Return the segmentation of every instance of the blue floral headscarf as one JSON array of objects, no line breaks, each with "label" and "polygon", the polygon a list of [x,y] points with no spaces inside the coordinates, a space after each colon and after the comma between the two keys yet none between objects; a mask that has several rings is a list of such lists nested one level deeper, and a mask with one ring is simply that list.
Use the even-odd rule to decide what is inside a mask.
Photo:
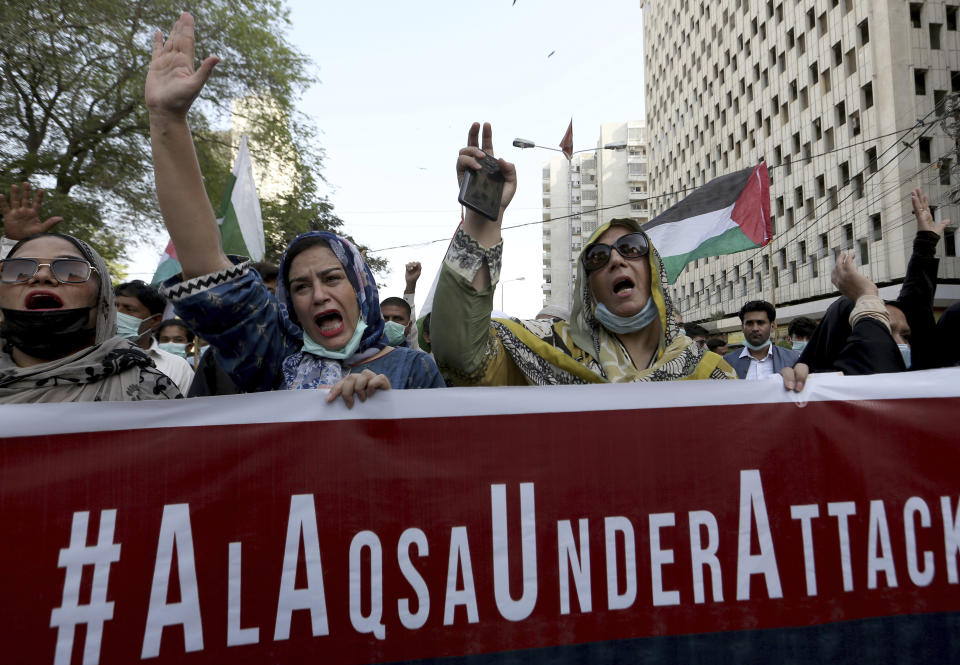
[{"label": "blue floral headscarf", "polygon": [[289,254],[297,245],[310,238],[318,238],[325,241],[343,266],[346,275],[356,293],[360,314],[367,326],[358,349],[358,353],[374,348],[381,349],[388,344],[384,334],[384,321],[380,311],[378,289],[373,275],[357,248],[348,240],[327,231],[310,231],[296,237],[288,246],[281,260],[279,269],[281,277],[277,285],[276,293],[279,304],[281,318],[287,331],[299,339],[303,338],[304,332],[296,319],[287,283],[289,274]]},{"label": "blue floral headscarf", "polygon": [[[378,289],[372,273],[357,249],[351,242],[330,232],[312,231],[300,235],[289,244],[284,254],[279,267],[281,278],[278,282],[276,293],[282,323],[287,333],[298,339],[303,339],[305,333],[296,318],[288,287],[290,263],[301,250],[298,245],[315,238],[325,241],[342,265],[345,273],[356,294],[360,315],[367,325],[358,348],[354,355],[344,361],[347,366],[362,362],[389,344],[384,334],[385,325],[380,311]],[[288,389],[307,389],[335,383],[346,373],[340,361],[320,358],[301,351],[285,359],[283,365],[284,387]]]}]

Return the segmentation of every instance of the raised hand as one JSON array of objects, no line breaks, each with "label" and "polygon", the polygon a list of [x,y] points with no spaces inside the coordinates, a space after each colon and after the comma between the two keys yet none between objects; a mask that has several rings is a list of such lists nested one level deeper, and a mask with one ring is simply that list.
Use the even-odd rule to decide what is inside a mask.
[{"label": "raised hand", "polygon": [[405,267],[405,276],[406,288],[405,293],[414,293],[416,285],[421,274],[421,266],[420,262],[408,262]]},{"label": "raised hand", "polygon": [[841,294],[856,302],[861,295],[878,295],[878,290],[875,284],[867,277],[857,271],[855,265],[855,253],[842,252],[839,256],[831,275],[831,281],[837,287]]},{"label": "raised hand", "polygon": [[194,70],[194,18],[188,13],[184,12],[174,25],[166,41],[159,30],[154,34],[152,58],[146,79],[145,92],[146,104],[152,115],[169,115],[177,117],[185,117],[192,104],[209,78],[214,67],[220,60],[215,57],[207,57],[200,65],[198,69]]},{"label": "raised hand", "polygon": [[[494,156],[492,129],[489,123],[483,123],[481,136],[481,124],[475,122],[469,129],[467,147],[460,150],[456,166],[458,181],[460,183],[466,170],[471,169],[478,172],[481,168],[480,161],[485,154]],[[497,160],[504,178],[504,185],[500,203],[500,218],[497,223],[502,222],[503,212],[512,200],[517,188],[517,173],[514,165],[501,158]],[[466,213],[467,218],[473,217],[480,218],[480,214],[468,209]]]},{"label": "raised hand", "polygon": [[911,199],[914,213],[917,219],[918,231],[931,231],[942,237],[944,229],[950,223],[949,219],[936,224],[931,212],[927,195],[918,187],[911,192]]},{"label": "raised hand", "polygon": [[0,193],[0,210],[3,216],[3,235],[10,240],[19,240],[38,233],[45,233],[64,219],[59,216],[50,217],[45,221],[40,220],[40,210],[44,193],[43,189],[37,189],[31,201],[30,184],[24,181],[21,186],[12,185],[9,200]]}]

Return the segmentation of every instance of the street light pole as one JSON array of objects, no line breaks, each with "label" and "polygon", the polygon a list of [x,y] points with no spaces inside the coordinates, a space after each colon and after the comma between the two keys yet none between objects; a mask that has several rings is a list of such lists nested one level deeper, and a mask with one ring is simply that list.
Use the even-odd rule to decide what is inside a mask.
[{"label": "street light pole", "polygon": [[[573,223],[574,219],[572,190],[573,186],[573,177],[572,156],[580,153],[589,152],[599,153],[599,149],[593,148],[579,150],[567,153],[560,149],[541,145],[527,139],[515,138],[512,146],[522,149],[537,148],[563,153],[568,159],[568,176],[567,180],[568,198],[568,269],[569,273],[568,284],[568,307],[572,312],[575,282],[575,259],[572,245],[573,235]],[[614,142],[603,145],[602,150],[612,150],[617,151],[626,149],[626,142]],[[581,221],[578,214],[576,220]]]}]

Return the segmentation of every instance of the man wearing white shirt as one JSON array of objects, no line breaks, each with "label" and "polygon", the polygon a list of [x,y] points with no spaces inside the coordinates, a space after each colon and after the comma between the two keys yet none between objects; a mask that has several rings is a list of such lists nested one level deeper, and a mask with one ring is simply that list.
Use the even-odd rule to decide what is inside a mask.
[{"label": "man wearing white shirt", "polygon": [[784,367],[793,367],[799,357],[799,353],[773,344],[772,334],[775,329],[775,307],[767,301],[758,300],[747,302],[739,312],[744,334],[744,349],[727,353],[723,358],[733,367],[740,379],[755,380],[769,379],[779,374]]},{"label": "man wearing white shirt", "polygon": [[141,348],[154,362],[158,370],[167,375],[178,387],[182,395],[186,396],[194,376],[193,370],[185,359],[161,349],[153,334],[161,322],[166,302],[156,289],[140,280],[134,280],[115,287],[115,301],[117,309],[117,334],[128,339]]}]

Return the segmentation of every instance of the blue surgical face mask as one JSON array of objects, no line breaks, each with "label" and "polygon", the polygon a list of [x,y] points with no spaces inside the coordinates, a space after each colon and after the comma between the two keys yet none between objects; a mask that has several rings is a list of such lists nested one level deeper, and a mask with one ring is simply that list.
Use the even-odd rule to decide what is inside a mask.
[{"label": "blue surgical face mask", "polygon": [[165,342],[167,343],[159,343],[158,345],[160,349],[181,357],[186,358],[187,352],[186,353],[187,343]]},{"label": "blue surgical face mask", "polygon": [[327,349],[315,341],[304,331],[304,340],[302,351],[320,357],[338,360],[345,360],[354,354],[358,348],[367,325],[362,316],[358,321],[354,332],[351,338],[343,348],[338,350]]},{"label": "blue surgical face mask", "polygon": [[618,334],[626,334],[640,331],[651,323],[659,315],[651,294],[646,304],[638,313],[630,317],[622,317],[613,313],[602,303],[597,304],[594,314],[595,318],[609,331]]},{"label": "blue surgical face mask", "polygon": [[911,349],[910,345],[906,344],[897,344],[899,350],[903,358],[905,365],[908,370],[911,366]]},{"label": "blue surgical face mask", "polygon": [[806,346],[808,342],[806,341],[794,341],[792,344],[792,350],[799,352],[802,352]]},{"label": "blue surgical face mask", "polygon": [[385,321],[385,333],[389,343],[392,346],[398,346],[404,342],[406,329],[402,324],[392,321]]},{"label": "blue surgical face mask", "polygon": [[761,344],[757,345],[752,344],[746,339],[744,339],[744,343],[747,348],[754,351],[760,351],[767,348],[772,343],[769,337],[766,341]]},{"label": "blue surgical face mask", "polygon": [[117,335],[129,339],[134,340],[140,337],[139,329],[145,320],[121,312],[117,312]]}]

